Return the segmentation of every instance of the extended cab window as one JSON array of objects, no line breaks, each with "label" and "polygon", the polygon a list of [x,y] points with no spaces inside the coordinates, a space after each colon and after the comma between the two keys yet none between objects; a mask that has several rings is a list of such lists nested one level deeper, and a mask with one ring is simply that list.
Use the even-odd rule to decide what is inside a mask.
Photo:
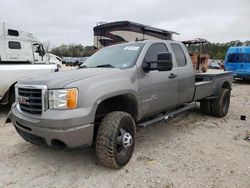
[{"label": "extended cab window", "polygon": [[144,62],[145,61],[153,62],[157,61],[157,57],[158,53],[163,52],[168,52],[168,50],[166,46],[164,45],[166,44],[160,43],[156,43],[158,44],[154,44],[150,46],[145,56]]},{"label": "extended cab window", "polygon": [[10,41],[8,43],[9,48],[12,49],[21,49],[21,43],[20,42]]},{"label": "extended cab window", "polygon": [[183,67],[186,66],[187,63],[185,55],[180,45],[178,44],[171,44],[171,47],[175,56],[177,62],[177,66],[179,67]]}]

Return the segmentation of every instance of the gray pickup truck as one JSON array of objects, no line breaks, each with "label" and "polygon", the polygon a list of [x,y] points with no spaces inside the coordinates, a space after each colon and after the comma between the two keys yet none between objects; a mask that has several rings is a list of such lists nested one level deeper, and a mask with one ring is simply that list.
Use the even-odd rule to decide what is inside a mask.
[{"label": "gray pickup truck", "polygon": [[120,168],[127,164],[131,157],[134,149],[135,141],[136,126],[145,127],[161,121],[165,121],[178,114],[196,107],[196,102],[200,102],[201,112],[218,117],[224,117],[228,111],[233,77],[231,72],[195,74],[188,51],[181,42],[160,40],[148,40],[115,45],[101,49],[89,58],[79,69],[48,74],[47,76],[32,78],[20,81],[16,85],[16,101],[13,105],[9,116],[20,136],[32,144],[59,147],[66,147],[70,148],[95,145],[97,157],[100,163],[111,168]]}]

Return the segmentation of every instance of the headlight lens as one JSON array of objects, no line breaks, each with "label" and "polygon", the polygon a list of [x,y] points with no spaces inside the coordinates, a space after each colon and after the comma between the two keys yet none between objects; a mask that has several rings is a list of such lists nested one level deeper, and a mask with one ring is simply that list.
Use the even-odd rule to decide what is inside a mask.
[{"label": "headlight lens", "polygon": [[67,89],[53,90],[49,90],[49,108],[52,109],[73,109],[77,107],[78,91],[76,88],[70,88],[72,89]]}]

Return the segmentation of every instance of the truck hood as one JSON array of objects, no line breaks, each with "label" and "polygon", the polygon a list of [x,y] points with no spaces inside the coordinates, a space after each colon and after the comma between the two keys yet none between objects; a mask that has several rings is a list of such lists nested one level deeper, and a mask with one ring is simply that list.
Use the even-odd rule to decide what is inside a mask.
[{"label": "truck hood", "polygon": [[89,68],[83,69],[85,68],[81,69],[65,71],[64,71],[52,73],[37,77],[28,78],[18,82],[19,84],[36,85],[45,85],[49,88],[53,89],[64,88],[64,86],[73,82],[76,81],[89,78],[100,76],[102,76],[115,73],[116,72],[123,71],[117,68]]}]

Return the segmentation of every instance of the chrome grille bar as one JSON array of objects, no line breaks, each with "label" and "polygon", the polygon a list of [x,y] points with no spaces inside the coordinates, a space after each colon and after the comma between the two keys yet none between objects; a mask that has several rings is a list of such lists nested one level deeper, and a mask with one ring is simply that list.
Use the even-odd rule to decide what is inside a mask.
[{"label": "chrome grille bar", "polygon": [[34,115],[39,115],[43,113],[47,108],[48,107],[47,92],[47,86],[43,85],[30,85],[18,84],[14,87],[16,87],[16,99],[18,107],[19,110],[25,113],[31,114]]}]

